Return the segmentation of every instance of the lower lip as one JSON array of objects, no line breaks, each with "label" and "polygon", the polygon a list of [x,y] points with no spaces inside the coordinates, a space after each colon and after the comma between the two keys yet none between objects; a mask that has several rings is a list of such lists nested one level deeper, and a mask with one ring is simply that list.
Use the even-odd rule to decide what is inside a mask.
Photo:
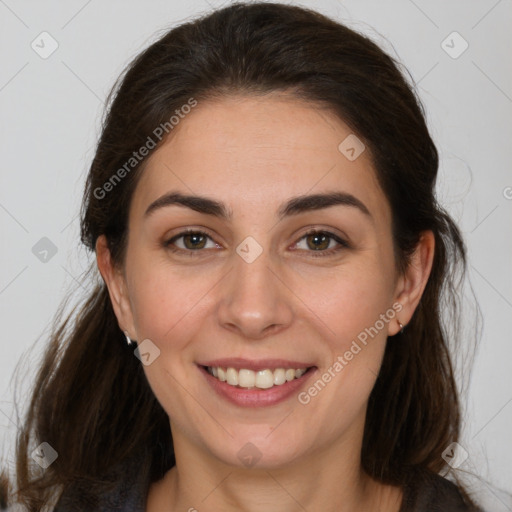
[{"label": "lower lip", "polygon": [[205,377],[209,385],[221,396],[237,406],[246,407],[262,407],[274,405],[284,401],[297,392],[309,379],[316,371],[315,367],[310,369],[300,377],[280,385],[276,385],[268,389],[261,389],[257,388],[247,389],[233,386],[219,380],[213,376],[202,366],[197,366]]}]

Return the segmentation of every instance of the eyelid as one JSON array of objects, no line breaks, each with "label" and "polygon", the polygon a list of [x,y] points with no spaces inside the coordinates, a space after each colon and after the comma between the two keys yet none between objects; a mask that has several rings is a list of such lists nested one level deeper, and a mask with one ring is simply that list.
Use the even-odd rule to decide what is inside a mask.
[{"label": "eyelid", "polygon": [[344,237],[332,232],[327,229],[315,227],[310,229],[301,235],[293,245],[294,247],[301,241],[305,238],[311,235],[318,234],[324,234],[329,238],[337,243],[337,246],[329,249],[314,251],[316,250],[308,250],[298,249],[299,251],[303,251],[310,254],[315,257],[320,256],[327,256],[332,255],[339,252],[344,249],[348,249],[351,248],[351,244]]},{"label": "eyelid", "polygon": [[166,237],[163,242],[165,248],[173,250],[175,252],[192,253],[200,252],[205,249],[199,249],[195,250],[191,249],[183,249],[179,247],[175,247],[173,244],[175,241],[187,235],[192,234],[197,234],[206,237],[217,245],[221,245],[213,237],[205,228],[186,228],[174,235],[169,238]]},{"label": "eyelid", "polygon": [[[332,232],[327,229],[319,227],[311,227],[301,235],[296,240],[291,247],[294,247],[305,238],[314,234],[323,234],[338,244],[333,248],[315,251],[316,250],[295,249],[299,252],[310,253],[314,257],[332,255],[341,251],[341,250],[351,248],[351,244],[344,237]],[[205,248],[193,249],[185,249],[172,245],[175,241],[189,234],[196,234],[204,236],[210,240],[218,246],[220,245],[208,231],[204,228],[187,228],[169,238],[164,240],[163,244],[165,248],[177,253],[186,254],[191,256],[197,253],[205,252]],[[206,248],[211,250],[213,248]]]}]

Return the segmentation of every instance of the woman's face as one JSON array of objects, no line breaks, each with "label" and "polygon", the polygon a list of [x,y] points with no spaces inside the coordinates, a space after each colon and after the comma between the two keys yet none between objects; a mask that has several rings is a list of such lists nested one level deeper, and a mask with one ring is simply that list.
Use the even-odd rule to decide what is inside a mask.
[{"label": "woman's face", "polygon": [[[359,453],[367,402],[381,364],[387,337],[398,332],[398,320],[407,323],[398,301],[404,284],[395,271],[389,205],[377,182],[368,151],[363,149],[348,127],[332,115],[287,95],[243,97],[200,103],[174,129],[171,137],[151,155],[131,201],[125,266],[120,278],[120,305],[115,307],[121,327],[141,344],[145,372],[156,397],[170,417],[175,443],[183,442],[216,459],[232,465],[276,467],[323,450],[349,454],[352,446]],[[216,378],[207,371],[207,366],[215,367]],[[309,369],[301,376],[289,370]]]}]

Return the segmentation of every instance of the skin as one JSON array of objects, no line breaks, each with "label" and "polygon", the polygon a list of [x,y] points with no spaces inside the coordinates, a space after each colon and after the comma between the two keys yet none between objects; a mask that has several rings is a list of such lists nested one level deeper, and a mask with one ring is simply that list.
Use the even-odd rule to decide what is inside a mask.
[{"label": "skin", "polygon": [[[301,509],[350,512],[364,510],[399,511],[403,492],[370,479],[361,469],[360,456],[367,403],[382,361],[387,340],[399,331],[399,321],[406,326],[417,306],[431,270],[435,240],[431,232],[423,233],[406,273],[397,273],[392,244],[390,206],[377,182],[368,149],[351,162],[337,148],[352,131],[331,113],[282,93],[258,97],[233,97],[201,103],[172,131],[172,136],[151,155],[133,196],[129,214],[129,233],[124,266],[113,265],[104,236],[96,241],[98,267],[107,285],[120,328],[136,340],[150,339],[160,350],[160,356],[144,369],[152,389],[169,416],[177,462],[161,481],[151,485],[146,510],[251,511],[267,509],[281,512]],[[401,311],[305,406],[295,396],[273,406],[252,409],[239,407],[218,396],[205,382],[195,363],[220,357],[279,358],[310,362],[318,368],[308,387],[350,348],[352,341],[397,302]],[[279,207],[292,197],[323,192],[349,192],[367,206],[370,216],[352,206],[339,205],[278,219]],[[169,191],[210,197],[224,203],[233,213],[229,221],[175,204],[144,214],[150,203]],[[172,253],[164,243],[188,227],[208,231],[207,248],[187,250],[192,255]],[[329,238],[327,250],[341,246],[340,250],[324,257],[304,235],[311,227],[330,232],[350,242],[348,249]],[[262,247],[262,254],[250,264],[243,260],[235,249],[249,235]],[[238,458],[238,451],[250,441],[262,456],[255,466],[247,469]],[[183,237],[175,242],[186,252]]]}]

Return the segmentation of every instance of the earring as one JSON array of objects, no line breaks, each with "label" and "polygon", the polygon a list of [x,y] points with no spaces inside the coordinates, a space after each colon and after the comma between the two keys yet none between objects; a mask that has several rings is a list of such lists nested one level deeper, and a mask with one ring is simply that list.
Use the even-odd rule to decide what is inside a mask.
[{"label": "earring", "polygon": [[398,319],[397,321],[400,328],[400,331],[399,331],[401,335],[404,331],[404,326]]},{"label": "earring", "polygon": [[130,346],[134,345],[137,343],[133,340],[131,340],[131,339],[126,331],[124,331],[124,332],[126,339],[127,345]]}]

